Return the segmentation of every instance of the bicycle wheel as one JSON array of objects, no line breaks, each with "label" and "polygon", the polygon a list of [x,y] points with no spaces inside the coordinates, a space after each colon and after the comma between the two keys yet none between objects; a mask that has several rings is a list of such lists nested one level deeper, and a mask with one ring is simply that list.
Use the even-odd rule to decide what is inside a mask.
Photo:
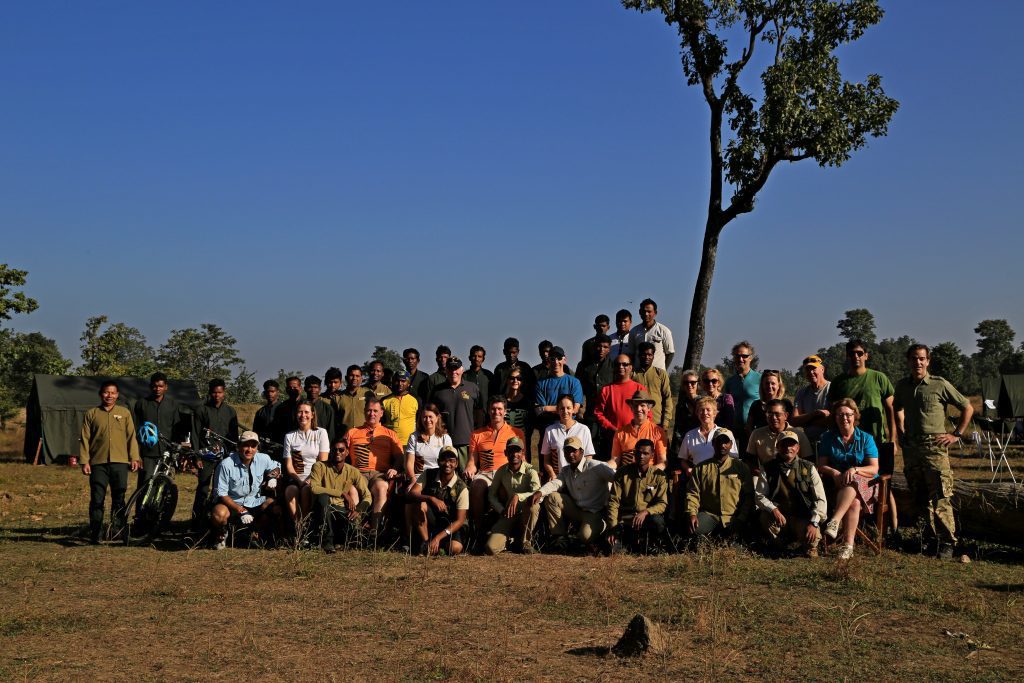
[{"label": "bicycle wheel", "polygon": [[153,496],[152,513],[152,522],[145,540],[147,544],[153,542],[159,534],[168,528],[177,506],[178,494],[177,488],[173,481],[164,476]]},{"label": "bicycle wheel", "polygon": [[125,510],[125,523],[120,532],[122,541],[126,546],[138,541],[145,532],[148,500],[152,498],[150,494],[155,480],[151,479],[142,486],[136,489],[126,503]]}]

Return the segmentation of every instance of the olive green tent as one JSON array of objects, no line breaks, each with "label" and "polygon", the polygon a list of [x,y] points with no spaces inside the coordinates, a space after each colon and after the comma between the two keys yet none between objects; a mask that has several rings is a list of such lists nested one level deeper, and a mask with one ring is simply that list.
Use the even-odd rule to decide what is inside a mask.
[{"label": "olive green tent", "polygon": [[[26,408],[26,433],[24,454],[27,461],[32,463],[38,450],[40,463],[53,463],[70,455],[78,455],[78,442],[84,416],[87,410],[99,404],[99,390],[103,380],[114,379],[119,385],[119,402],[131,409],[136,401],[150,394],[148,379],[130,377],[60,376],[36,374]],[[185,380],[169,380],[167,393],[179,401],[184,412],[190,412],[202,402],[193,382]]]},{"label": "olive green tent", "polygon": [[[1024,374],[1014,374],[982,379],[982,385],[983,413],[984,417],[1004,419],[1011,419],[1024,417]],[[988,407],[987,401],[991,401],[997,406],[994,410]]]}]

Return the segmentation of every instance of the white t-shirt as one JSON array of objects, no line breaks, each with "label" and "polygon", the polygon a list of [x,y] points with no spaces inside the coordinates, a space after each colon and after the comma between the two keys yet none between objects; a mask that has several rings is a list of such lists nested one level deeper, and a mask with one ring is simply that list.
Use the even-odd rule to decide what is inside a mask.
[{"label": "white t-shirt", "polygon": [[301,451],[303,469],[301,473],[297,472],[299,478],[303,483],[307,480],[311,473],[312,466],[318,459],[321,452],[328,452],[330,448],[329,438],[325,429],[319,428],[306,432],[298,430],[286,434],[284,440],[284,451],[283,458],[291,458],[292,450],[297,449]]},{"label": "white t-shirt", "polygon": [[447,433],[442,436],[433,435],[425,442],[421,440],[418,432],[414,432],[409,438],[405,448],[406,456],[412,455],[418,462],[422,462],[423,470],[436,469],[438,465],[438,457],[442,447],[454,445],[451,438]]},{"label": "white t-shirt", "polygon": [[[556,422],[546,428],[540,444],[541,455],[546,458],[550,453],[557,453],[559,460],[559,465],[555,469],[556,474],[564,467],[568,465],[563,450],[565,440],[572,436],[577,437],[581,442],[585,456],[593,456],[596,452],[592,442],[590,428],[578,421],[567,431],[560,422]],[[542,467],[537,468],[540,472]]]},{"label": "white t-shirt", "polygon": [[[686,432],[679,449],[678,456],[681,463],[692,459],[693,464],[697,465],[714,457],[714,451],[713,438],[720,428],[714,427],[705,439],[699,427]],[[739,454],[734,440],[730,450],[731,457],[738,457]]]}]

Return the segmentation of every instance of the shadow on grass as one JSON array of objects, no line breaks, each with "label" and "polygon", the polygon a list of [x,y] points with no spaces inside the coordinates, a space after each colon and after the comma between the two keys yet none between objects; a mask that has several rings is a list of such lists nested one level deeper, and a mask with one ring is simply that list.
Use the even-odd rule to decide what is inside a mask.
[{"label": "shadow on grass", "polygon": [[609,655],[611,651],[611,648],[607,646],[584,646],[582,647],[571,648],[565,651],[568,654],[576,656],[592,656],[605,657]]},{"label": "shadow on grass", "polygon": [[[90,545],[88,539],[88,526],[82,525],[75,527],[0,527],[0,539],[8,542],[43,543],[50,543],[66,547],[80,547]],[[133,541],[130,546],[138,547],[147,546],[163,552],[176,552],[187,551],[197,547],[204,540],[204,533],[191,532],[188,528],[178,529],[173,528],[161,534],[151,542]],[[104,537],[103,545],[124,545],[123,540]],[[237,547],[246,547],[244,544]]]},{"label": "shadow on grass", "polygon": [[977,584],[978,588],[996,592],[1009,593],[1024,593],[1024,584]]}]

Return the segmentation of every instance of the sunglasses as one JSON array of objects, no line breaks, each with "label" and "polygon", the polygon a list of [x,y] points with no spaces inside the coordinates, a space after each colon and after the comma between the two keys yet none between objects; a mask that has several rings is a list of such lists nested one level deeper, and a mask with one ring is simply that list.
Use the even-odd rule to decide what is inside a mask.
[{"label": "sunglasses", "polygon": [[625,363],[619,362],[615,364],[615,365],[619,367],[628,367],[632,365],[632,363],[627,362]]},{"label": "sunglasses", "polygon": [[708,384],[715,385],[720,383],[720,380],[716,378],[704,378],[702,383]]},{"label": "sunglasses", "polygon": [[735,353],[734,358],[741,359],[749,359],[751,356],[751,354],[736,354]]},{"label": "sunglasses", "polygon": [[698,384],[698,381],[694,380],[689,380],[685,381],[685,385],[693,386]]},{"label": "sunglasses", "polygon": [[867,355],[867,352],[866,352],[862,350],[854,350],[856,351],[851,351],[848,355],[857,357],[861,357]]}]

